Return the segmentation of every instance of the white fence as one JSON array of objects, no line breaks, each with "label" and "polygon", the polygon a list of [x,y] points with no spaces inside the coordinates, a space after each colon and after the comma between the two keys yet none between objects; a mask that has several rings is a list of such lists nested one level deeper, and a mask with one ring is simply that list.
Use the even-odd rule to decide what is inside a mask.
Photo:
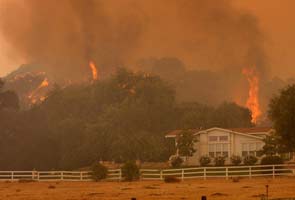
[{"label": "white fence", "polygon": [[[0,171],[0,181],[12,181],[25,180],[46,181],[92,181],[92,172],[90,171]],[[112,170],[108,170],[108,173],[107,180],[121,180],[122,178],[121,170],[119,169],[116,169]]]},{"label": "white fence", "polygon": [[[223,178],[227,179],[233,177],[249,177],[247,178],[268,176],[274,178],[278,176],[291,176],[295,175],[295,165],[257,165],[253,166],[211,167],[198,167],[192,168],[170,169],[159,170],[157,169],[141,169],[140,178],[142,180],[163,180],[165,177],[170,176],[176,177],[182,180],[189,179],[198,179],[219,178]],[[92,181],[92,176],[90,171],[0,171],[0,181],[34,180],[37,181]],[[113,180],[118,181],[122,180],[122,174],[121,169],[115,169],[113,170],[108,170],[108,175],[107,180]]]},{"label": "white fence", "polygon": [[141,180],[163,180],[165,177],[170,176],[176,177],[182,180],[189,179],[195,179],[200,178],[198,179],[217,178],[223,178],[227,179],[233,177],[249,177],[247,178],[257,177],[270,176],[274,178],[277,176],[290,176],[294,175],[295,171],[295,165],[257,165],[253,166],[234,166],[226,167],[228,166],[222,167],[205,167],[189,168],[175,169],[155,170],[145,169],[141,170]]}]

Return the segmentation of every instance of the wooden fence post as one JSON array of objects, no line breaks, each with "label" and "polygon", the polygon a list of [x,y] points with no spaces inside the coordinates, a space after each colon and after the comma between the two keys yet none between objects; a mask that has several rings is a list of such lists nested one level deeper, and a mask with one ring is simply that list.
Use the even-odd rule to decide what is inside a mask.
[{"label": "wooden fence post", "polygon": [[249,177],[251,180],[252,176],[252,167],[250,165],[249,170]]},{"label": "wooden fence post", "polygon": [[161,169],[160,172],[160,179],[163,180],[163,173]]},{"label": "wooden fence post", "polygon": [[81,170],[80,173],[80,180],[83,180],[83,174]]},{"label": "wooden fence post", "polygon": [[269,185],[266,185],[266,200],[269,200]]},{"label": "wooden fence post", "polygon": [[228,167],[226,167],[226,180],[228,180]]},{"label": "wooden fence post", "polygon": [[203,171],[204,175],[203,173],[204,180],[206,180],[206,168],[204,166],[204,173]]},{"label": "wooden fence post", "polygon": [[184,179],[184,169],[182,169],[182,182]]},{"label": "wooden fence post", "polygon": [[272,174],[274,180],[275,177],[275,165],[273,165],[272,168]]}]

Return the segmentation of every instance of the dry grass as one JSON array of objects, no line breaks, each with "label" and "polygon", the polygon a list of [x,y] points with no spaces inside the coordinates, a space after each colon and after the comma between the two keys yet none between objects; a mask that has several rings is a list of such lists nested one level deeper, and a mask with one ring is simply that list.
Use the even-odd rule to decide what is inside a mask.
[{"label": "dry grass", "polygon": [[126,182],[97,182],[60,182],[55,189],[51,189],[48,187],[54,183],[46,182],[17,183],[19,182],[10,183],[0,182],[0,199],[19,200],[93,200],[120,200],[124,199],[129,200],[133,197],[135,197],[139,200],[151,200],[155,199],[168,200],[177,200],[181,199],[194,200],[200,199],[202,195],[207,195],[209,200],[260,200],[260,198],[265,192],[265,185],[268,184],[270,188],[270,198],[289,197],[295,197],[295,178],[278,178],[274,180],[263,178],[256,178],[254,179],[242,179],[238,182],[232,182],[232,180],[227,180],[215,179],[203,181],[204,180],[191,180],[178,183],[167,183],[156,181],[150,181],[134,182],[130,183]]}]

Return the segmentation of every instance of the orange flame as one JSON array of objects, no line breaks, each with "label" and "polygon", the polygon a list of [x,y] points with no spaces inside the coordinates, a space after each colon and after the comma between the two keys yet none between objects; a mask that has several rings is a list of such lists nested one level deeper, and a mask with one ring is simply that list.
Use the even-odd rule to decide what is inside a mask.
[{"label": "orange flame", "polygon": [[49,83],[47,78],[45,78],[39,86],[33,91],[31,93],[28,97],[30,99],[31,99],[32,104],[35,104],[37,101],[38,98],[40,101],[43,101],[48,97],[42,96],[39,98],[37,93],[39,93],[37,92],[41,89],[49,86]]},{"label": "orange flame", "polygon": [[258,120],[262,113],[261,112],[259,101],[259,78],[257,72],[255,68],[244,68],[242,72],[246,77],[248,81],[249,85],[249,91],[248,95],[249,95],[247,100],[246,105],[250,110],[252,114],[252,122],[256,124]]},{"label": "orange flame", "polygon": [[45,87],[48,87],[49,85],[48,79],[46,77],[39,86],[38,89]]},{"label": "orange flame", "polygon": [[95,80],[93,81],[98,80],[98,74],[97,69],[94,63],[95,62],[90,61],[89,64],[89,66],[92,72],[92,79]]}]

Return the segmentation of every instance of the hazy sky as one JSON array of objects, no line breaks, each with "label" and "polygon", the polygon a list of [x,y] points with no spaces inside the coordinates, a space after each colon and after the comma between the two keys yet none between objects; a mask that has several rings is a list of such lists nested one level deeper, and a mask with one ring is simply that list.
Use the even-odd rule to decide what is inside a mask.
[{"label": "hazy sky", "polygon": [[268,38],[267,50],[269,58],[271,63],[272,73],[273,74],[285,77],[295,77],[295,61],[294,57],[295,51],[295,15],[294,11],[295,7],[295,0],[234,0],[237,4],[239,6],[250,10],[259,18],[261,26]]},{"label": "hazy sky", "polygon": [[[248,9],[258,17],[261,27],[267,38],[267,42],[266,47],[273,75],[277,75],[286,78],[291,77],[295,77],[295,62],[293,54],[295,53],[295,15],[294,11],[295,7],[295,0],[233,0],[236,6],[242,9]],[[14,53],[9,50],[9,46],[0,35],[0,76],[2,76],[14,69],[18,67],[21,63],[25,61],[15,57]],[[0,1],[0,8],[1,6],[1,0]]]}]

